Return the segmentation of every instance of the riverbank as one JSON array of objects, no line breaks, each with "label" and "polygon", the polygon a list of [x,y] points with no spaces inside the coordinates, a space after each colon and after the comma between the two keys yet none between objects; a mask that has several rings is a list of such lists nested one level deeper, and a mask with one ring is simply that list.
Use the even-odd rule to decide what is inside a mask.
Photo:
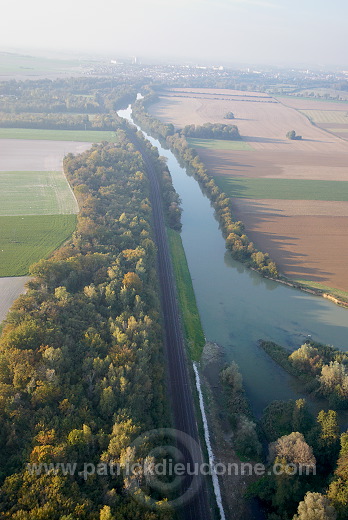
[{"label": "riverbank", "polygon": [[187,262],[180,234],[173,229],[167,228],[167,232],[174,273],[179,302],[186,339],[191,360],[196,361],[200,360],[203,350],[205,342],[204,334],[198,310],[195,296],[190,273]]},{"label": "riverbank", "polygon": [[[216,343],[206,342],[203,352],[200,367],[201,378],[204,385],[206,410],[207,410],[208,422],[215,459],[217,464],[221,464],[225,467],[231,466],[235,470],[219,477],[224,507],[229,519],[238,520],[245,518],[252,520],[263,518],[255,503],[245,499],[245,494],[249,485],[256,480],[255,475],[243,474],[240,470],[246,461],[245,457],[239,457],[235,449],[233,439],[235,433],[228,419],[225,398],[220,379],[220,374],[226,364],[227,360],[222,347]],[[247,460],[250,465],[254,462]]]}]

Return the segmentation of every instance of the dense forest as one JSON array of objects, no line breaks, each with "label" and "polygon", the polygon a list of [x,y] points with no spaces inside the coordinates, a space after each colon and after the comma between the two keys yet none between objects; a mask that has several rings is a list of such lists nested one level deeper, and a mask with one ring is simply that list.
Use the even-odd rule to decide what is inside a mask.
[{"label": "dense forest", "polygon": [[132,85],[120,82],[112,78],[91,78],[77,78],[48,80],[6,81],[0,83],[0,112],[7,113],[9,118],[15,119],[15,114],[26,113],[45,113],[96,114],[118,109],[126,105],[134,99],[138,90],[138,84]]},{"label": "dense forest", "polygon": [[[0,410],[1,462],[0,519],[91,520],[151,520],[172,518],[172,514],[158,496],[158,508],[154,511],[139,504],[125,491],[130,482],[117,475],[83,476],[80,472],[83,462],[121,464],[135,456],[129,444],[141,432],[170,424],[165,395],[164,365],[156,270],[156,248],[152,237],[149,187],[142,159],[124,130],[118,129],[116,143],[95,145],[88,151],[78,156],[68,155],[64,162],[65,171],[78,199],[81,209],[76,230],[71,241],[59,249],[50,259],[41,261],[32,267],[28,291],[16,301],[7,318],[0,341]],[[53,471],[36,474],[28,470],[27,463],[36,464],[77,463],[77,471],[72,474]],[[166,184],[169,180],[165,164],[157,160],[157,168]],[[169,207],[174,201],[168,188],[165,202],[169,219],[173,218]],[[155,154],[150,145],[148,153]],[[139,139],[134,133],[131,140]]]},{"label": "dense forest", "polygon": [[348,516],[348,477],[347,468],[348,446],[348,432],[340,433],[337,413],[333,410],[321,410],[315,418],[308,409],[304,398],[294,401],[274,401],[264,410],[260,425],[265,439],[268,443],[267,472],[263,477],[249,487],[248,496],[258,498],[264,506],[268,520],[308,520],[320,518],[326,520],[345,520]]}]

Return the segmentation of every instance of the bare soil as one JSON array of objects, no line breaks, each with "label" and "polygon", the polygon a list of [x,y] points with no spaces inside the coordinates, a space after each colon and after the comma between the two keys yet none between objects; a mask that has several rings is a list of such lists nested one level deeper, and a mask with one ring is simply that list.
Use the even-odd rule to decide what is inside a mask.
[{"label": "bare soil", "polygon": [[[290,98],[272,98],[277,103],[270,103],[267,95],[259,97],[260,93],[213,90],[209,89],[178,89],[181,93],[168,93],[150,108],[151,113],[165,122],[171,122],[177,127],[193,124],[215,123],[236,124],[244,140],[252,146],[253,151],[239,151],[198,149],[199,155],[211,174],[246,177],[348,181],[348,142],[312,124],[299,110],[337,110],[348,112],[348,104]],[[291,278],[316,281],[331,287],[348,291],[347,255],[348,251],[348,225],[347,202],[242,200],[235,201],[235,211],[237,218],[243,221],[248,235],[262,251],[269,252],[283,273]],[[291,141],[286,138],[288,130],[295,130],[298,135],[302,135],[302,140]],[[337,132],[348,138],[347,130],[333,123]],[[231,110],[235,115],[235,120],[225,120],[224,115]],[[183,97],[186,90],[189,97]]]},{"label": "bare soil", "polygon": [[[348,216],[312,215],[296,215],[294,210],[286,212],[285,207],[289,205],[289,201],[279,201],[277,206],[272,200],[268,205],[261,206],[262,211],[256,211],[256,207],[261,201],[252,201],[244,207],[244,202],[235,205],[234,212],[238,219],[244,222],[249,237],[260,250],[269,252],[271,257],[277,264],[281,272],[290,278],[312,281],[334,288],[348,291],[348,273],[347,269],[348,241]],[[315,200],[308,206],[315,212]],[[341,210],[345,213],[344,206],[340,206]],[[324,206],[323,202],[318,203]],[[308,202],[304,201],[303,205]]]},{"label": "bare soil", "polygon": [[0,139],[0,171],[62,171],[62,159],[68,153],[80,153],[90,148],[91,143],[87,143],[64,141],[32,140]]},{"label": "bare soil", "polygon": [[233,151],[225,150],[197,149],[199,155],[211,174],[253,178],[254,177],[274,178],[348,181],[348,145],[346,153],[334,155],[324,152],[314,154],[311,152],[303,152],[293,153],[293,151]]},{"label": "bare soil", "polygon": [[8,277],[0,278],[0,323],[4,320],[10,308],[19,295],[25,292],[25,285],[27,281],[29,281],[30,277],[25,276],[21,277]]}]

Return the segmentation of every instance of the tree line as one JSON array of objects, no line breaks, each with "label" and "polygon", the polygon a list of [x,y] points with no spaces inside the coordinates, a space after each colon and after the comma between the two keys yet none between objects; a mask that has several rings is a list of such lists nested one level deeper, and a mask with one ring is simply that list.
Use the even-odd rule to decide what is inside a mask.
[{"label": "tree line", "polygon": [[[156,247],[152,236],[149,186],[141,156],[129,140],[124,130],[118,129],[116,143],[102,143],[77,156],[70,154],[64,159],[64,169],[80,205],[77,228],[70,242],[61,247],[51,258],[39,262],[32,267],[28,291],[15,302],[7,318],[0,341],[0,415],[1,461],[0,519],[53,520],[72,520],[76,518],[88,520],[166,520],[172,518],[172,514],[158,496],[158,509],[152,511],[134,500],[125,490],[131,484],[118,475],[90,476],[85,480],[80,474],[31,474],[24,466],[28,464],[76,462],[79,471],[84,462],[105,463],[143,462],[130,448],[131,441],[144,431],[170,425],[166,401],[165,377],[156,265]],[[157,168],[168,180],[165,165],[158,160]],[[171,203],[168,196],[164,204]]]},{"label": "tree line", "polygon": [[92,78],[76,78],[49,80],[35,80],[19,81],[13,80],[0,82],[0,112],[11,114],[30,113],[73,113],[94,114],[107,112],[111,110],[118,110],[135,99],[138,87],[120,81],[116,81],[112,78]]},{"label": "tree line", "polygon": [[172,150],[189,168],[188,170],[198,181],[211,201],[218,217],[222,231],[226,240],[226,246],[230,251],[234,258],[257,270],[263,275],[278,278],[278,273],[277,268],[274,262],[270,259],[268,254],[257,250],[253,243],[249,240],[244,231],[243,223],[233,218],[233,209],[231,206],[231,200],[220,189],[216,184],[213,178],[208,172],[198,155],[197,151],[189,146],[185,137],[180,131],[175,132],[171,126],[163,123],[152,117],[146,112],[145,107],[157,97],[151,93],[143,99],[145,100],[138,100],[133,106],[133,119],[146,130],[165,140],[167,144]]},{"label": "tree line", "polygon": [[116,119],[112,114],[96,114],[92,116],[87,114],[85,115],[68,113],[70,114],[35,113],[26,113],[16,114],[0,112],[0,127],[5,128],[20,128],[43,129],[79,130],[102,130],[115,131],[118,127]]},{"label": "tree line", "polygon": [[241,138],[237,125],[231,125],[206,123],[202,125],[187,125],[182,129],[181,134],[187,137],[210,139],[233,140],[240,140]]}]

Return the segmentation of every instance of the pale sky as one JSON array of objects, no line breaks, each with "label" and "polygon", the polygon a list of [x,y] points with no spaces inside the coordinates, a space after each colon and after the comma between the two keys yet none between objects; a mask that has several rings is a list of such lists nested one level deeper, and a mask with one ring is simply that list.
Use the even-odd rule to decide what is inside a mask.
[{"label": "pale sky", "polygon": [[18,49],[22,50],[63,51],[75,53],[88,52],[118,56],[134,55],[142,57],[194,59],[221,62],[274,64],[299,64],[348,65],[348,4],[347,0],[124,0],[61,0],[54,2],[47,0],[5,0],[2,5],[2,14],[0,20],[0,50]]}]

